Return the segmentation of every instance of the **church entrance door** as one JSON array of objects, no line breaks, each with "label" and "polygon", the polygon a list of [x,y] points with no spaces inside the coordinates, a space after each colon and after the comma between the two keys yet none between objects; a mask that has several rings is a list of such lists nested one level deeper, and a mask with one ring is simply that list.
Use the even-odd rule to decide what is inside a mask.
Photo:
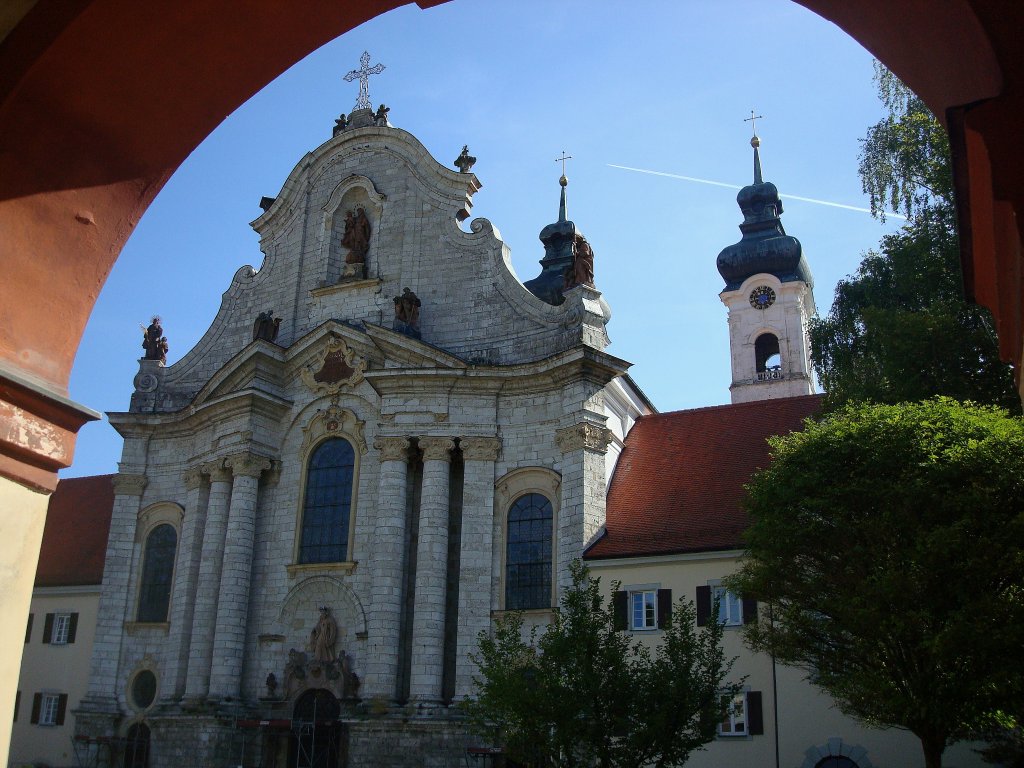
[{"label": "church entrance door", "polygon": [[312,689],[303,693],[296,701],[293,712],[291,741],[288,760],[288,768],[344,768],[345,762],[342,725],[339,721],[340,703],[331,692],[323,689]]}]

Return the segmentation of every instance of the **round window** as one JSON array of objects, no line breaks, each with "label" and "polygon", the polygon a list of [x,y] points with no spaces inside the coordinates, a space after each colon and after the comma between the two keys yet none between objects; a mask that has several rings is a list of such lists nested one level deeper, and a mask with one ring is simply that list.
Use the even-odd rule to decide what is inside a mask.
[{"label": "round window", "polygon": [[131,689],[132,700],[135,706],[140,709],[146,709],[152,704],[155,698],[156,694],[157,683],[155,675],[149,670],[143,670],[137,674],[132,682]]}]

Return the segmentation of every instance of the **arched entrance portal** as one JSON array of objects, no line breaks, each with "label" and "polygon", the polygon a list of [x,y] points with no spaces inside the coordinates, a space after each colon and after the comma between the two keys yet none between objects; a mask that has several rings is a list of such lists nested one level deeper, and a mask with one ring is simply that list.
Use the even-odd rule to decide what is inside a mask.
[{"label": "arched entrance portal", "polygon": [[135,723],[129,729],[127,733],[122,765],[126,768],[149,768],[150,728],[144,723]]},{"label": "arched entrance portal", "polygon": [[294,706],[292,722],[292,734],[289,747],[288,768],[340,768],[345,765],[342,725],[339,721],[341,710],[339,701],[331,692],[323,689],[309,689],[299,696]]}]

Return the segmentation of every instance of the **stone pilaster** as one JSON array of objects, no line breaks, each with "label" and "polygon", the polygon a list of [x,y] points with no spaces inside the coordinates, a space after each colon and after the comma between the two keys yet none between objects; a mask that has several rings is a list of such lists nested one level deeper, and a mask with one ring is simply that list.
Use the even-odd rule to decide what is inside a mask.
[{"label": "stone pilaster", "polygon": [[404,437],[379,437],[373,445],[379,452],[380,467],[371,576],[372,580],[368,627],[368,649],[365,678],[361,690],[362,698],[390,701],[396,697],[404,567],[409,441]]},{"label": "stone pilaster", "polygon": [[556,431],[556,442],[563,454],[562,469],[561,503],[559,512],[557,550],[557,584],[560,592],[572,584],[568,566],[574,558],[580,557],[585,546],[605,521],[606,497],[606,472],[605,455],[613,433],[605,426],[587,421],[583,421]]},{"label": "stone pilaster", "polygon": [[198,466],[184,473],[183,481],[186,488],[185,511],[178,546],[174,585],[172,589],[169,623],[168,650],[164,672],[163,699],[179,700],[185,692],[189,653],[189,647],[193,621],[196,587],[198,580],[208,497],[206,479]]},{"label": "stone pilaster", "polygon": [[261,474],[272,467],[271,459],[248,453],[242,453],[225,458],[225,465],[232,470],[233,478],[218,600],[210,680],[210,697],[235,700],[239,697],[246,636],[259,480]]},{"label": "stone pilaster", "polygon": [[227,529],[228,507],[231,491],[231,472],[220,459],[203,465],[202,472],[210,477],[210,486],[195,597],[185,695],[187,699],[205,698],[209,693],[212,653],[224,548]]},{"label": "stone pilaster", "polygon": [[500,450],[500,439],[493,437],[473,437],[460,440],[465,469],[464,476],[458,627],[457,641],[455,699],[462,699],[471,693],[473,688],[472,678],[477,670],[469,656],[476,651],[478,633],[489,630],[492,568],[494,501],[494,465]]},{"label": "stone pilaster", "polygon": [[147,481],[145,475],[121,473],[113,477],[114,499],[97,620],[88,693],[82,704],[89,709],[112,709],[117,707],[118,691],[124,688],[118,678],[122,632],[125,621],[130,620],[129,595],[136,594],[129,582],[138,517],[142,497]]},{"label": "stone pilaster", "polygon": [[440,703],[442,696],[442,687],[448,548],[448,531],[450,498],[449,487],[451,453],[455,441],[446,437],[423,437],[418,441],[423,454],[423,474],[417,548],[417,561],[412,639],[412,659],[410,681],[410,698],[419,702]]}]

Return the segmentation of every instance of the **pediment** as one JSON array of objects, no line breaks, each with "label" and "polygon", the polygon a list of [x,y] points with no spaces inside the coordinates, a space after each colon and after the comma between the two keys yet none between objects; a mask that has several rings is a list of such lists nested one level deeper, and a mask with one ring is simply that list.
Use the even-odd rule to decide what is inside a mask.
[{"label": "pediment", "polygon": [[330,319],[295,342],[287,351],[289,375],[299,377],[310,387],[316,389],[331,386],[345,386],[348,381],[353,387],[360,382],[365,372],[385,368],[424,369],[450,369],[465,368],[467,364],[458,357],[433,346],[395,331],[370,324],[358,326]]},{"label": "pediment", "polygon": [[214,374],[193,399],[192,406],[197,407],[205,403],[236,392],[245,391],[263,392],[276,398],[283,398],[285,390],[284,350],[269,342],[257,340],[246,347],[231,359],[218,371]]}]

